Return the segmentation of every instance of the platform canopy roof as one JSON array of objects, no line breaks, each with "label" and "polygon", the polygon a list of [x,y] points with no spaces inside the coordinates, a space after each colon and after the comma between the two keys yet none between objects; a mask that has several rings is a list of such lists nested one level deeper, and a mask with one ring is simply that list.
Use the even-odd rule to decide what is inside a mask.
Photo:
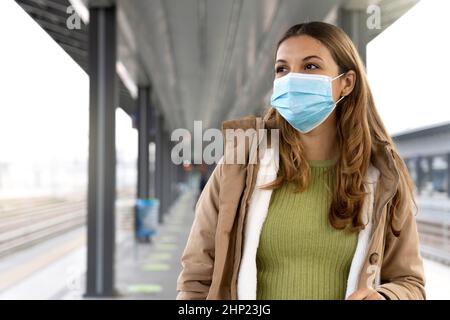
[{"label": "platform canopy roof", "polygon": [[[152,90],[152,100],[166,120],[165,126],[169,129],[181,127],[191,129],[195,120],[203,120],[203,127],[218,127],[222,120],[262,111],[268,104],[274,74],[273,69],[274,48],[279,37],[292,25],[300,22],[318,20],[340,24],[340,10],[357,10],[364,16],[368,5],[372,3],[379,5],[382,10],[382,28],[387,27],[414,4],[417,0],[262,0],[15,0],[87,72],[87,25],[89,21],[89,7],[117,5],[118,47],[117,71],[120,77],[120,106],[130,115],[135,112],[135,100],[138,86],[150,86]],[[73,7],[83,20],[80,29],[68,29],[66,23],[70,14],[68,6]],[[373,30],[367,39],[375,37],[382,30]]]}]

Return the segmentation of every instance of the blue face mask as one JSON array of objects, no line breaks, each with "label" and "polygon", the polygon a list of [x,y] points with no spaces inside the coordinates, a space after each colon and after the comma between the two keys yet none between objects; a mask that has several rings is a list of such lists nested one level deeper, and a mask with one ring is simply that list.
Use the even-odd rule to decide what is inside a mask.
[{"label": "blue face mask", "polygon": [[280,78],[275,79],[271,100],[271,104],[283,117],[292,126],[302,133],[306,133],[314,129],[327,119],[334,109],[336,105],[344,96],[341,97],[338,101],[334,102],[332,94],[332,81],[342,76],[344,73],[334,78],[322,75],[295,73],[290,73]]}]

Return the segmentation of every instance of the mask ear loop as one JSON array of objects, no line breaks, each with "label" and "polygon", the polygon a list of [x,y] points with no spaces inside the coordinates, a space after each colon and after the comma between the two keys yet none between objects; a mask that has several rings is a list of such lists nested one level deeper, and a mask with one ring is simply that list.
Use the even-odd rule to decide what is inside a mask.
[{"label": "mask ear loop", "polygon": [[[343,75],[347,73],[345,72],[344,72],[339,75],[333,78],[332,79],[333,82],[336,78],[337,79]],[[338,99],[335,103],[336,106],[344,97],[345,97],[347,96],[344,95]]]},{"label": "mask ear loop", "polygon": [[347,73],[345,72],[344,72],[339,75],[333,78],[332,79],[333,82],[336,78],[337,79],[343,75]]},{"label": "mask ear loop", "polygon": [[347,97],[344,95],[336,101],[335,104],[336,106],[343,98]]}]

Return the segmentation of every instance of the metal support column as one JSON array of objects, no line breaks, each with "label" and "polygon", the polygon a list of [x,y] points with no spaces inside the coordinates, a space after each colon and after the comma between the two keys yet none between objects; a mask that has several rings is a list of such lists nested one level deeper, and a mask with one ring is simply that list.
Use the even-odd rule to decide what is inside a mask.
[{"label": "metal support column", "polygon": [[[170,207],[173,202],[173,196],[172,183],[173,185],[172,178],[172,164],[169,160],[167,163],[167,173],[168,187],[167,191],[168,199],[167,208],[171,208]],[[169,151],[170,147],[171,146],[167,145],[167,149],[166,153],[167,159],[170,159],[170,155]]]},{"label": "metal support column", "polygon": [[171,185],[172,183],[170,175],[170,168],[171,164],[170,157],[170,147],[169,145],[170,139],[169,135],[164,129],[163,134],[163,146],[162,144],[163,150],[162,154],[163,156],[163,183],[164,181],[163,188],[163,197],[164,209],[163,214],[166,215],[170,206],[171,198]]},{"label": "metal support column", "polygon": [[158,200],[159,198],[159,223],[163,223],[163,191],[164,180],[163,177],[163,155],[162,157],[163,149],[163,139],[162,135],[163,123],[163,119],[161,115],[156,116],[155,129],[155,195]]},{"label": "metal support column", "polygon": [[144,199],[149,198],[149,184],[150,180],[149,171],[149,87],[139,87],[138,92],[138,162],[138,176],[137,195],[138,199]]},{"label": "metal support column", "polygon": [[114,272],[115,214],[114,210],[115,198],[115,168],[116,164],[115,145],[115,112],[117,99],[116,94],[116,7],[110,7],[90,8],[89,39],[90,106],[89,133],[89,157],[87,239],[87,271],[86,296],[93,297],[114,296]]},{"label": "metal support column", "polygon": [[[149,102],[148,114],[149,124],[149,142],[154,144],[156,146],[157,124],[158,121],[156,108],[150,100]],[[156,150],[154,150],[149,160],[150,167],[150,171],[149,192],[151,198],[157,198],[156,193],[156,184],[157,176],[155,165],[156,167]]]},{"label": "metal support column", "polygon": [[175,165],[172,161],[171,158],[171,154],[172,144],[170,140],[170,134],[168,134],[168,148],[167,152],[169,164],[169,180],[170,182],[169,189],[170,199],[169,206],[170,208],[176,199],[175,181],[174,176]]},{"label": "metal support column", "polygon": [[367,17],[366,11],[362,9],[353,9],[341,8],[339,14],[339,19],[338,23],[341,28],[347,33],[352,40],[356,47],[364,64],[366,64],[366,46],[370,39],[370,35],[366,25]]},{"label": "metal support column", "polygon": [[168,187],[169,183],[168,178],[168,173],[167,150],[167,146],[166,133],[163,129],[161,139],[162,137],[162,146],[161,155],[162,161],[161,159],[162,165],[162,205],[163,203],[162,209],[163,213],[162,211],[163,217],[166,213],[168,201]]},{"label": "metal support column", "polygon": [[[170,187],[170,191],[169,191],[171,196],[170,203],[171,205],[176,199],[176,195],[177,197],[175,186],[176,182],[175,177],[175,164],[171,161],[169,162],[170,168],[169,166],[170,172],[169,170],[170,176],[170,183],[171,181]],[[171,145],[169,143],[169,151],[168,149],[169,156],[169,160],[170,158]]]}]

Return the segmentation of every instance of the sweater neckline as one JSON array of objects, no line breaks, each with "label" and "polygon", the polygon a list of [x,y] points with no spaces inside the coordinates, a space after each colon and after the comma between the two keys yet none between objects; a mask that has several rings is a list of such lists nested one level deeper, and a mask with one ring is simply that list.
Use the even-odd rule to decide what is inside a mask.
[{"label": "sweater neckline", "polygon": [[325,160],[307,160],[308,163],[310,167],[331,167],[332,165],[336,164],[337,160],[338,159],[327,159]]}]

